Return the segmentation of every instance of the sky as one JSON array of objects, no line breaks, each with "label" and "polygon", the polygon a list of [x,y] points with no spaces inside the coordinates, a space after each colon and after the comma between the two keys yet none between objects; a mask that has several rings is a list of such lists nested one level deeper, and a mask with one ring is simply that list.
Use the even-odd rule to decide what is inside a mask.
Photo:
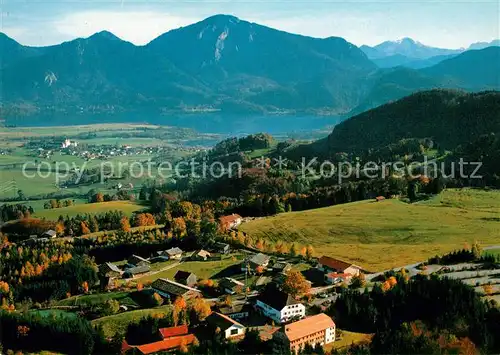
[{"label": "sky", "polygon": [[357,45],[375,45],[384,41],[410,37],[427,45],[444,48],[458,48],[467,47],[472,43],[500,38],[500,0],[444,0],[440,1],[430,0],[377,0],[246,0],[78,0],[0,0],[1,12],[0,30],[24,45],[40,46],[56,44],[79,37],[87,37],[102,30],[108,30],[123,39],[139,45],[147,43],[159,35],[169,30],[194,23],[216,14],[230,14],[242,19],[286,31],[316,37],[340,36]]}]

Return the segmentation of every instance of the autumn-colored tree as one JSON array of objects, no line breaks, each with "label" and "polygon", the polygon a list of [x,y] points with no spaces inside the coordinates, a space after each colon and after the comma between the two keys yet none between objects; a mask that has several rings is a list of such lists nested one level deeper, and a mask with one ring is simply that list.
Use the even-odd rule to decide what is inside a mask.
[{"label": "autumn-colored tree", "polygon": [[185,314],[185,311],[187,307],[187,303],[183,297],[177,297],[174,302],[173,305],[173,314],[172,312],[173,317],[174,325],[178,325],[180,320],[180,318],[183,313]]},{"label": "autumn-colored tree", "polygon": [[189,351],[187,345],[186,340],[183,338],[182,337],[179,347],[179,351],[182,353],[187,353]]},{"label": "autumn-colored tree", "polygon": [[362,272],[358,275],[353,277],[350,284],[351,288],[360,288],[365,286],[366,284],[365,276]]},{"label": "autumn-colored tree", "polygon": [[210,279],[203,279],[198,282],[198,286],[204,288],[213,288],[214,286],[214,281]]},{"label": "autumn-colored tree", "polygon": [[81,286],[82,286],[82,289],[84,293],[88,293],[89,291],[89,286],[87,281],[84,281]]},{"label": "autumn-colored tree", "polygon": [[314,250],[312,246],[310,245],[308,245],[306,249],[306,251],[305,255],[308,260],[312,259],[314,252]]},{"label": "autumn-colored tree", "polygon": [[483,285],[483,290],[486,295],[490,295],[493,294],[493,286],[490,284],[485,284],[487,285]]},{"label": "autumn-colored tree", "polygon": [[263,240],[259,238],[256,243],[255,246],[255,248],[262,251],[264,248],[264,242]]},{"label": "autumn-colored tree", "polygon": [[62,235],[64,232],[65,228],[63,223],[60,222],[56,224],[55,229],[57,235]]},{"label": "autumn-colored tree", "polygon": [[186,225],[185,221],[183,217],[177,217],[172,220],[172,228],[173,234],[177,237],[183,237],[186,233]]},{"label": "autumn-colored tree", "polygon": [[97,193],[94,198],[94,201],[98,203],[103,202],[104,202],[104,195],[101,193]]},{"label": "autumn-colored tree", "polygon": [[199,322],[204,320],[211,312],[210,305],[202,298],[198,298],[196,299],[195,299],[192,305],[191,310],[194,314],[197,321]]},{"label": "autumn-colored tree", "polygon": [[10,289],[8,282],[0,281],[0,293],[4,295],[7,295],[9,293]]},{"label": "autumn-colored tree", "polygon": [[397,280],[394,276],[390,276],[392,277],[389,277],[387,281],[388,281],[391,287],[391,288],[395,286],[397,284]]},{"label": "autumn-colored tree", "polygon": [[144,285],[140,282],[138,282],[136,287],[137,289],[137,291],[142,291],[144,287]]},{"label": "autumn-colored tree", "polygon": [[290,270],[287,275],[283,284],[283,290],[288,293],[294,296],[301,296],[309,293],[310,289],[310,284],[299,270]]},{"label": "autumn-colored tree", "polygon": [[232,299],[230,295],[225,295],[224,297],[223,304],[227,306],[232,306]]},{"label": "autumn-colored tree", "polygon": [[134,225],[138,227],[145,226],[151,226],[156,224],[155,219],[153,215],[149,213],[139,213],[141,214],[136,214],[134,220]]},{"label": "autumn-colored tree", "polygon": [[264,268],[262,265],[258,265],[260,266],[257,266],[255,270],[258,275],[259,273],[259,275],[263,273],[265,269]]},{"label": "autumn-colored tree", "polygon": [[472,246],[472,249],[471,249],[475,259],[477,260],[481,258],[482,254],[482,248],[478,242],[476,241],[475,241]]},{"label": "autumn-colored tree", "polygon": [[81,234],[86,235],[86,234],[90,234],[91,232],[90,230],[84,221],[83,220],[80,224]]},{"label": "autumn-colored tree", "polygon": [[155,292],[152,297],[154,305],[157,306],[161,306],[163,303],[163,299],[159,294]]},{"label": "autumn-colored tree", "polygon": [[124,217],[121,218],[120,222],[121,230],[124,232],[129,232],[131,229],[130,223],[128,218],[124,216]]}]

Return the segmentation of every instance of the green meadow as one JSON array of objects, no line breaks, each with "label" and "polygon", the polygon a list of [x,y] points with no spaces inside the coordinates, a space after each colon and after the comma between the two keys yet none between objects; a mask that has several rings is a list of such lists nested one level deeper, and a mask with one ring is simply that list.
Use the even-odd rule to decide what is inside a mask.
[{"label": "green meadow", "polygon": [[469,189],[458,190],[450,189],[428,201],[410,204],[397,200],[388,200],[377,202],[369,200],[306,211],[285,213],[275,216],[251,221],[240,226],[240,230],[248,233],[254,237],[260,237],[266,240],[281,240],[298,243],[302,245],[312,244],[318,257],[324,254],[355,263],[370,271],[377,271],[423,261],[431,256],[448,252],[478,241],[484,246],[500,244],[500,192]]}]

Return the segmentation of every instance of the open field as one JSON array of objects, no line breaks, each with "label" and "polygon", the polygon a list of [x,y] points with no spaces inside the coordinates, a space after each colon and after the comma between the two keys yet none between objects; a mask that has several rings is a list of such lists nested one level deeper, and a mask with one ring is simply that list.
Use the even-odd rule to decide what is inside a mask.
[{"label": "open field", "polygon": [[136,280],[138,282],[143,282],[153,281],[159,278],[167,278],[172,279],[177,271],[184,270],[192,272],[200,279],[207,279],[212,278],[225,269],[233,265],[241,263],[241,259],[237,257],[229,257],[222,260],[210,261],[192,261],[184,262],[170,269],[151,275],[147,275]]},{"label": "open field", "polygon": [[104,333],[106,337],[113,337],[116,333],[120,333],[124,334],[129,323],[137,322],[141,319],[148,316],[160,315],[169,313],[171,310],[171,306],[169,305],[159,307],[155,308],[145,309],[130,311],[96,319],[91,322],[94,325],[102,325]]},{"label": "open field", "polygon": [[[363,268],[372,271],[378,271],[422,261],[437,254],[442,254],[463,247],[465,243],[471,244],[477,239],[483,246],[499,244],[500,230],[500,191],[446,190],[441,195],[423,203],[409,204],[396,200],[386,200],[381,202],[365,201],[306,211],[285,213],[272,217],[251,221],[240,226],[241,230],[253,236],[271,240],[295,241],[303,245],[312,243],[318,256],[325,254],[358,264]],[[443,206],[442,201],[446,201],[447,205]]]},{"label": "open field", "polygon": [[83,305],[88,306],[101,304],[108,300],[116,300],[120,302],[120,304],[133,305],[137,304],[130,297],[130,293],[124,291],[122,292],[111,292],[88,295],[73,296],[62,300],[56,303],[57,306],[76,306]]},{"label": "open field", "polygon": [[341,333],[341,337],[337,334],[337,338],[341,338],[332,343],[325,346],[325,350],[332,351],[330,350],[344,348],[352,345],[353,344],[357,344],[370,342],[373,335],[370,334],[358,333],[342,330],[337,330],[337,332]]},{"label": "open field", "polygon": [[141,205],[130,201],[111,201],[109,202],[87,204],[81,204],[73,206],[61,208],[41,210],[35,212],[35,217],[44,218],[51,220],[57,220],[60,215],[73,217],[79,214],[97,214],[115,210],[119,210],[130,216],[135,212],[145,208]]}]

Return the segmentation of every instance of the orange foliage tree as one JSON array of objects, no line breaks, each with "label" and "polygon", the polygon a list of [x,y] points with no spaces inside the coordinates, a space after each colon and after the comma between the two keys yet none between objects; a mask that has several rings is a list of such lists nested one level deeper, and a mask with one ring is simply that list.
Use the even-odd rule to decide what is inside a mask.
[{"label": "orange foliage tree", "polygon": [[125,232],[129,232],[131,229],[130,223],[128,218],[126,217],[122,217],[120,221],[121,230]]},{"label": "orange foliage tree", "polygon": [[293,296],[301,296],[309,293],[310,289],[310,284],[305,278],[300,271],[296,270],[290,270],[287,275],[283,284],[283,290],[288,293],[289,293]]}]

